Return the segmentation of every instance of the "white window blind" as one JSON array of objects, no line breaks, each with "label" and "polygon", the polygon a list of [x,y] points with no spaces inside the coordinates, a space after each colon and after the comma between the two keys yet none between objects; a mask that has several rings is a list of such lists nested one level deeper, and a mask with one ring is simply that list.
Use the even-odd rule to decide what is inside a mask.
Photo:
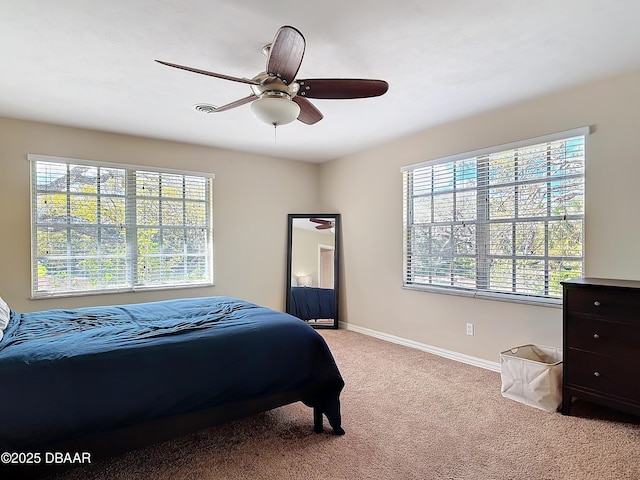
[{"label": "white window blind", "polygon": [[503,297],[514,299],[560,299],[562,295],[561,281],[583,275],[583,262],[585,139],[588,127],[549,136],[403,167],[404,199],[404,287]]},{"label": "white window blind", "polygon": [[32,165],[32,297],[202,285],[211,285],[213,280],[212,251],[212,175],[188,172],[166,171],[37,155],[29,155]]}]

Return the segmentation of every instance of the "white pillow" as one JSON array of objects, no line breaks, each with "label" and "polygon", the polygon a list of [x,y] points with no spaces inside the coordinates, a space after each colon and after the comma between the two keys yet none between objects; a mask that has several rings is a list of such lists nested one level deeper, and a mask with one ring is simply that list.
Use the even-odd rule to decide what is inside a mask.
[{"label": "white pillow", "polygon": [[3,331],[7,326],[9,322],[10,316],[10,310],[8,306],[4,300],[0,296],[0,341],[3,337]]}]

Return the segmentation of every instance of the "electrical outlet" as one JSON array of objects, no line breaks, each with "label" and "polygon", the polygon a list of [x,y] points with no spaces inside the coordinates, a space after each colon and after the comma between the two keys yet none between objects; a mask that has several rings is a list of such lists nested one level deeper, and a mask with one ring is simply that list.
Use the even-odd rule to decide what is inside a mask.
[{"label": "electrical outlet", "polygon": [[472,323],[466,323],[466,334],[472,336],[474,335],[474,324]]}]

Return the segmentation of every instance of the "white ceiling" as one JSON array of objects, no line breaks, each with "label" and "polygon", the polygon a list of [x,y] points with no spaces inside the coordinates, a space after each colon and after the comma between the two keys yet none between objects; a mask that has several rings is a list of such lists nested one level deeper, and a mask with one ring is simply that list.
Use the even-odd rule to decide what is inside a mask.
[{"label": "white ceiling", "polygon": [[[640,1],[634,0],[324,0],[315,2],[275,0],[1,0],[0,5],[0,116],[24,119],[186,142],[314,162],[329,160],[459,118],[595,80],[640,69]],[[305,35],[307,46],[298,78],[374,78],[389,81],[389,92],[382,97],[354,100],[313,100],[326,118],[311,127],[300,122],[278,127],[275,141],[273,128],[253,118],[248,104],[226,112],[207,114],[192,109],[198,103],[221,105],[249,95],[249,86],[162,66],[154,58],[247,79],[264,70],[266,60],[261,51],[281,25],[293,25]]]}]

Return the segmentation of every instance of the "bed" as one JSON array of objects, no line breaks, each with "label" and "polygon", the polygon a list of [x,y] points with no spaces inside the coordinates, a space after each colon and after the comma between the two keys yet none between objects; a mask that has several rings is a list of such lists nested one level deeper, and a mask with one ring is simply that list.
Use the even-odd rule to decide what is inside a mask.
[{"label": "bed", "polygon": [[146,303],[24,313],[11,312],[0,346],[0,452],[29,452],[93,448],[92,458],[99,458],[298,401],[312,408],[314,430],[321,433],[324,415],[335,433],[342,434],[339,397],[344,383],[326,342],[313,328],[293,316],[230,297],[204,297]]},{"label": "bed", "polygon": [[335,293],[333,289],[310,287],[291,287],[291,312],[294,316],[303,320],[331,319],[335,319]]}]

